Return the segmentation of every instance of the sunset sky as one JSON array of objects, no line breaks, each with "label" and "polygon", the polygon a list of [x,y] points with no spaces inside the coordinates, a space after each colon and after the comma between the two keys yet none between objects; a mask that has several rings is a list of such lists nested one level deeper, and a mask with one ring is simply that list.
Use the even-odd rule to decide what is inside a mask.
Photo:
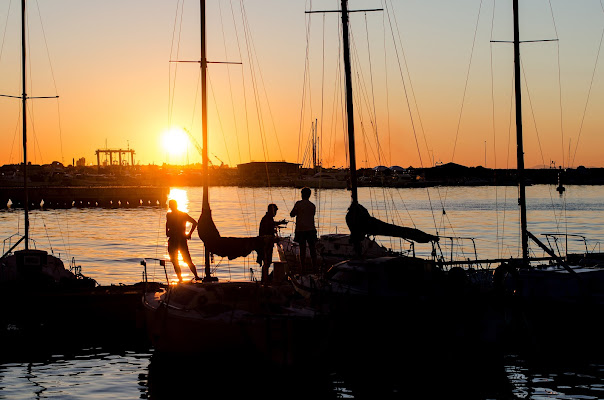
[{"label": "sunset sky", "polygon": [[[135,163],[178,164],[200,162],[201,122],[198,64],[168,62],[200,59],[199,0],[153,0],[28,0],[28,96],[56,96],[60,98],[30,100],[29,159],[34,163],[57,161],[69,164],[83,156],[88,163],[96,163],[95,149],[135,149]],[[377,12],[351,14],[351,23],[358,166],[392,165],[428,167],[437,162],[501,168],[516,166],[513,119],[512,44],[490,42],[512,40],[511,1],[457,0],[350,0],[349,9],[385,9]],[[302,161],[313,121],[317,120],[323,166],[347,166],[343,121],[343,84],[338,13],[306,14],[308,10],[339,10],[339,0],[207,0],[208,61],[239,62],[243,64],[210,64],[208,71],[210,161],[216,165],[269,160]],[[573,2],[566,0],[520,0],[521,40],[560,39],[556,42],[523,43],[523,104],[526,166],[603,167],[604,129],[604,54],[598,54],[604,25],[604,7],[600,0]],[[3,0],[0,5],[0,94],[20,96],[20,0]],[[20,100],[0,96],[0,164],[21,162]],[[182,133],[166,140],[165,136],[170,130]],[[189,130],[192,140],[181,129]]]}]

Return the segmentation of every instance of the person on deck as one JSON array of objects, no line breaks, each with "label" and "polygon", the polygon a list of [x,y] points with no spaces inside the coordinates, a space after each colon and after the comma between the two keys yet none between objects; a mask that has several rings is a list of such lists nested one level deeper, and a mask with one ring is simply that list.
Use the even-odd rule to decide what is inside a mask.
[{"label": "person on deck", "polygon": [[317,266],[317,260],[315,244],[317,240],[317,231],[315,227],[314,219],[316,210],[315,206],[309,199],[311,195],[311,189],[305,186],[301,191],[302,200],[296,202],[290,214],[291,217],[296,217],[296,225],[295,230],[294,241],[300,244],[300,256],[301,268],[305,267],[307,242],[310,252],[312,269],[315,270]]},{"label": "person on deck", "polygon": [[[199,280],[196,268],[191,258],[188,247],[187,240],[190,240],[192,234],[197,226],[197,221],[186,213],[177,209],[177,200],[171,199],[169,202],[169,211],[166,216],[166,235],[168,238],[168,251],[170,259],[180,282],[182,282],[182,277],[178,257],[179,250],[184,262],[188,265],[196,280]],[[188,221],[193,225],[188,233],[186,231],[186,225]]]},{"label": "person on deck", "polygon": [[[278,208],[276,204],[269,204],[266,213],[261,220],[259,228],[259,236],[271,236],[276,239],[277,233],[277,227],[286,223],[286,220],[274,221]],[[268,270],[272,261],[272,257],[274,240],[267,243],[262,252],[262,254],[258,254],[257,262],[262,266],[262,273],[261,282],[267,282],[268,278]]]}]

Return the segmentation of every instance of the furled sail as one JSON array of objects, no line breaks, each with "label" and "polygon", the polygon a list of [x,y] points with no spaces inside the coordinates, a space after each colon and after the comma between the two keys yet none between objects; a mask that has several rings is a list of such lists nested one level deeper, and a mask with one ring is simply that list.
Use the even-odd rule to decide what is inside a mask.
[{"label": "furled sail", "polygon": [[375,235],[397,237],[408,239],[421,243],[426,243],[439,240],[438,236],[431,235],[420,230],[413,228],[404,227],[384,222],[371,216],[366,208],[354,201],[349,208],[346,217],[346,221],[351,233],[351,240],[354,242],[360,242],[366,235]]},{"label": "furled sail", "polygon": [[231,260],[240,257],[244,257],[255,251],[260,254],[263,254],[263,249],[268,245],[272,246],[274,239],[272,236],[240,237],[222,237],[215,225],[211,215],[211,210],[203,211],[199,219],[197,229],[200,239],[204,242],[206,249],[212,253],[222,257],[227,257]]}]

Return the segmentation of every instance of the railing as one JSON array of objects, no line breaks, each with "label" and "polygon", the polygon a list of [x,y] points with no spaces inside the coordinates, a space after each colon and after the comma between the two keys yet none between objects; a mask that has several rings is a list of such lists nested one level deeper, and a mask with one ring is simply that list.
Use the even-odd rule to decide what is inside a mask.
[{"label": "railing", "polygon": [[147,260],[151,260],[159,262],[160,266],[162,266],[163,267],[166,279],[166,283],[169,284],[169,280],[167,271],[166,267],[166,263],[164,259],[152,258],[145,258],[139,263],[144,266],[143,267],[143,282],[147,285],[148,281]]},{"label": "railing", "polygon": [[[475,265],[479,265],[489,260],[478,260],[477,247],[476,248],[475,238],[469,237],[439,236],[441,240],[433,244],[432,258],[440,265],[461,265],[468,264],[468,266]],[[473,258],[468,257],[466,249],[467,245],[463,242],[471,242],[471,255]],[[448,241],[449,245],[443,244]],[[447,247],[450,246],[450,248],[445,248],[443,251],[443,247]]]},{"label": "railing", "polygon": [[[12,253],[15,248],[26,238],[19,234],[14,234],[3,240],[3,246],[2,255],[0,258],[0,260],[3,259]],[[31,247],[35,249],[37,248],[35,240],[30,238],[28,242],[32,245]],[[16,235],[19,239],[15,244],[11,244],[13,239]],[[9,246],[8,250],[5,249]]]},{"label": "railing", "polygon": [[[544,233],[543,236],[545,236],[549,246],[553,250],[555,250],[557,254],[561,257],[568,257],[568,246],[568,237],[572,238],[576,241],[582,241],[585,248],[585,253],[586,255],[590,253],[588,248],[586,236],[576,234],[556,233]],[[561,239],[566,240],[562,249],[560,247],[560,243]],[[563,255],[563,251],[565,254]]]}]

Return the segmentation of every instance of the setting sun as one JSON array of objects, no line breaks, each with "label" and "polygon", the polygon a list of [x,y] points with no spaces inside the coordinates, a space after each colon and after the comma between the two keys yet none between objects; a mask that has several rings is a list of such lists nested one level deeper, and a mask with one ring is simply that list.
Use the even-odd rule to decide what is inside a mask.
[{"label": "setting sun", "polygon": [[181,128],[175,127],[177,128],[172,128],[164,133],[162,137],[162,145],[164,150],[170,155],[176,156],[182,155],[187,151],[189,144],[189,139],[187,133]]}]

